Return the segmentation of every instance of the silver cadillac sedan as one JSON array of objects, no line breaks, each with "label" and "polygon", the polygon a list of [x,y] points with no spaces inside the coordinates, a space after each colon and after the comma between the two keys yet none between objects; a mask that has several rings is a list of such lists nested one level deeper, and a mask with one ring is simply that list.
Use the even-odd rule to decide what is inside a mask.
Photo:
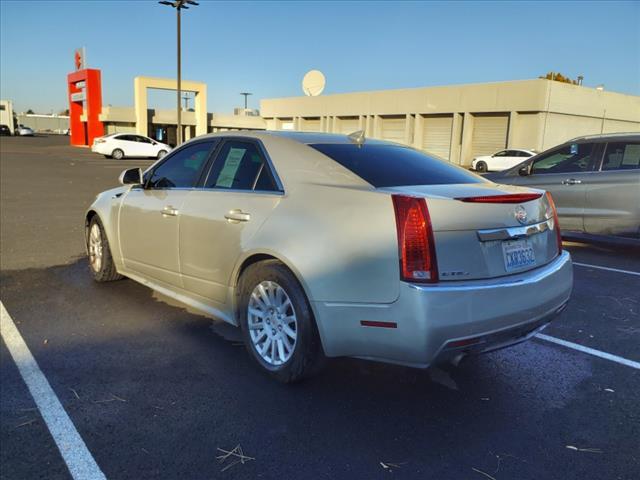
[{"label": "silver cadillac sedan", "polygon": [[524,341],[546,326],[566,306],[573,286],[570,254],[562,250],[557,214],[551,196],[540,190],[495,184],[449,163],[401,145],[366,139],[360,131],[348,136],[289,132],[228,132],[198,137],[179,147],[145,171],[130,168],[120,175],[122,186],[99,194],[85,216],[86,238],[90,267],[96,281],[103,282],[128,277],[198,310],[240,327],[250,357],[265,371],[282,382],[295,382],[314,372],[326,357],[350,356],[424,368],[445,361],[456,362],[467,355],[490,351]]}]

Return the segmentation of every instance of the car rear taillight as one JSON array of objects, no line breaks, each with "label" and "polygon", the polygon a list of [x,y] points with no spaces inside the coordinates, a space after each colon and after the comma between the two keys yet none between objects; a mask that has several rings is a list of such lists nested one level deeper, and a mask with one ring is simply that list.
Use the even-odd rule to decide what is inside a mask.
[{"label": "car rear taillight", "polygon": [[438,281],[438,276],[433,231],[427,206],[425,199],[415,197],[399,195],[393,195],[392,199],[395,212],[397,231],[400,262],[400,275],[402,280],[410,282],[416,282],[425,283]]},{"label": "car rear taillight", "polygon": [[550,192],[546,192],[546,197],[548,205],[551,211],[547,213],[547,217],[552,217],[554,225],[553,228],[555,229],[558,248],[558,254],[562,253],[562,241],[560,227],[558,219],[557,210],[554,201]]},{"label": "car rear taillight", "polygon": [[507,204],[518,203],[522,203],[541,198],[542,193],[520,193],[518,194],[509,194],[486,196],[460,197],[455,199],[463,202],[472,203],[503,203]]}]

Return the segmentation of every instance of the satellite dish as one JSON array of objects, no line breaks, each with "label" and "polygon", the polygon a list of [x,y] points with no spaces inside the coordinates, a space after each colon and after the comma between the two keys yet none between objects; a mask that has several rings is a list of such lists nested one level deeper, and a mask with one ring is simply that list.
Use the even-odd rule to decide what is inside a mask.
[{"label": "satellite dish", "polygon": [[302,88],[305,95],[310,96],[318,96],[323,92],[326,82],[325,76],[321,71],[317,70],[311,70],[305,74],[302,83]]}]

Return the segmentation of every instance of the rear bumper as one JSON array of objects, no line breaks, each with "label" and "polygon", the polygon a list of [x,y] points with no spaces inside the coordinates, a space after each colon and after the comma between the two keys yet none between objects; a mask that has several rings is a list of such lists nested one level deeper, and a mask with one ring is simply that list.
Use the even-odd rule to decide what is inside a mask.
[{"label": "rear bumper", "polygon": [[[455,360],[465,355],[493,350],[526,340],[549,323],[567,305],[573,285],[572,265],[569,253],[564,251],[560,256],[545,266],[528,272],[495,279],[460,282],[446,282],[426,286],[402,283],[398,300],[390,304],[369,304],[314,302],[314,309],[325,352],[328,356],[352,356],[422,367],[448,360]],[[395,328],[363,327],[362,320],[396,324]]]},{"label": "rear bumper", "polygon": [[108,147],[104,144],[92,144],[91,148],[91,152],[105,155],[111,153],[107,153]]}]

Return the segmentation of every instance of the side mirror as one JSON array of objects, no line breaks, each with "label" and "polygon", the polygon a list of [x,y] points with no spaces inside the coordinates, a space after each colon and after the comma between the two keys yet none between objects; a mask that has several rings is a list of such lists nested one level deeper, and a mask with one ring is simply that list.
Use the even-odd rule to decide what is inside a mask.
[{"label": "side mirror", "polygon": [[530,165],[528,164],[524,164],[518,171],[519,175],[522,176],[528,176],[530,172],[529,173]]},{"label": "side mirror", "polygon": [[125,185],[142,185],[143,183],[142,175],[142,171],[139,167],[125,170],[120,174],[119,179],[120,184]]}]

